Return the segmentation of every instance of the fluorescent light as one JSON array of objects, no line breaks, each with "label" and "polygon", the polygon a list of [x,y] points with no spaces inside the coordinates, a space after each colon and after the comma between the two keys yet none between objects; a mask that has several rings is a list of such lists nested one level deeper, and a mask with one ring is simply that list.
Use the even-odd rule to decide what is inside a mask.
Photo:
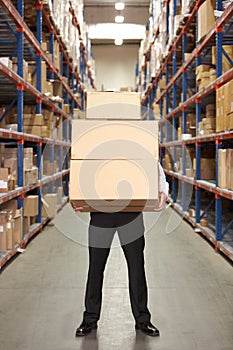
[{"label": "fluorescent light", "polygon": [[115,18],[115,22],[118,23],[123,23],[124,21],[124,16],[120,15],[117,15]]},{"label": "fluorescent light", "polygon": [[115,3],[115,9],[119,11],[124,10],[125,6],[126,5],[122,2],[119,2]]},{"label": "fluorescent light", "polygon": [[123,44],[123,39],[119,38],[116,38],[114,42],[115,44],[115,45],[119,46]]},{"label": "fluorescent light", "polygon": [[124,39],[132,40],[136,39],[137,40],[141,40],[145,38],[145,27],[144,25],[140,25],[124,23],[120,24],[114,23],[97,23],[99,24],[89,25],[88,27],[89,35],[89,39],[113,39],[113,40],[117,37]]}]

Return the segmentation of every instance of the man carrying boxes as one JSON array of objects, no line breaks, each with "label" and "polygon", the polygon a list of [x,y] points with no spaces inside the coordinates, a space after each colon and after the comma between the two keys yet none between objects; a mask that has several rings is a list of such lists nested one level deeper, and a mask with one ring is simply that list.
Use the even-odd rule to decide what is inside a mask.
[{"label": "man carrying boxes", "polygon": [[[85,305],[85,311],[83,315],[83,321],[76,331],[76,336],[82,336],[86,335],[96,328],[100,316],[102,295],[103,273],[116,230],[127,262],[129,274],[129,287],[131,306],[135,322],[135,328],[149,335],[159,336],[159,331],[150,321],[151,316],[147,306],[147,286],[144,265],[144,225],[142,211],[159,211],[163,209],[168,193],[168,187],[163,170],[158,161],[158,124],[154,121],[140,121],[140,100],[138,94],[132,93],[95,93],[87,94],[87,118],[93,120],[74,120],[72,127],[72,138],[70,184],[70,199],[76,211],[87,211],[91,213],[91,218],[89,228],[89,270],[86,288]],[[100,118],[102,112],[105,118]]]}]

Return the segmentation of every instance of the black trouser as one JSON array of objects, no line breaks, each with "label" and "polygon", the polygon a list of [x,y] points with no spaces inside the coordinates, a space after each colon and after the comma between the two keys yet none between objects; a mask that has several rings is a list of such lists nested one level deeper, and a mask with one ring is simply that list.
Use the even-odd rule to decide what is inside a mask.
[{"label": "black trouser", "polygon": [[142,213],[130,213],[120,212],[118,213],[91,213],[91,219],[89,229],[89,268],[86,289],[84,320],[88,322],[95,322],[99,320],[101,308],[103,279],[106,262],[110,251],[110,247],[115,233],[117,231],[126,260],[128,268],[129,288],[131,307],[136,323],[150,322],[150,313],[147,307],[147,287],[144,266],[144,256],[143,252],[145,244],[144,233],[144,226]]}]

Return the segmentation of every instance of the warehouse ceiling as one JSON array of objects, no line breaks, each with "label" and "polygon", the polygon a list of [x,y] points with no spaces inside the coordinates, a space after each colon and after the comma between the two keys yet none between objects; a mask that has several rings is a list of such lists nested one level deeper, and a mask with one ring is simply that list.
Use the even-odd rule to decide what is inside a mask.
[{"label": "warehouse ceiling", "polygon": [[[90,0],[84,0],[84,21],[88,24],[89,28],[90,37],[93,44],[98,43],[105,44],[109,43],[109,40],[115,36],[121,36],[124,32],[124,41],[126,40],[132,42],[139,42],[143,38],[146,24],[147,24],[149,16],[149,10],[150,0],[135,1],[131,0],[123,0],[125,5],[125,9],[121,11],[117,11],[114,4],[118,1],[110,0],[104,0],[100,1]],[[115,24],[115,15],[124,15],[124,20],[123,24]],[[99,24],[105,24],[102,26]]]}]

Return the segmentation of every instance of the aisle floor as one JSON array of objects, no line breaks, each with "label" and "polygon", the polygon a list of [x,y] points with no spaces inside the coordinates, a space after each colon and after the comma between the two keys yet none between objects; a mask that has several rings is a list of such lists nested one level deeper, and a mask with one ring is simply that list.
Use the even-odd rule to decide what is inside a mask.
[{"label": "aisle floor", "polygon": [[[121,248],[112,247],[105,274],[103,304],[98,330],[83,338],[74,338],[75,330],[82,318],[84,294],[88,262],[88,251],[85,245],[85,231],[88,214],[75,215],[67,205],[53,223],[49,224],[42,232],[29,243],[25,252],[21,254],[3,269],[0,280],[0,348],[6,350],[118,350],[207,350],[233,350],[233,272],[231,264],[220,255],[201,237],[194,233],[193,229],[183,220],[179,225],[180,217],[169,208],[158,217],[153,214],[144,214],[146,225],[149,231],[146,235],[145,257],[147,278],[149,289],[149,307],[152,314],[152,321],[161,331],[161,338],[149,337],[140,333],[135,334],[134,323],[129,302],[126,264]],[[167,233],[166,225],[168,221],[177,226],[173,232]]]}]

